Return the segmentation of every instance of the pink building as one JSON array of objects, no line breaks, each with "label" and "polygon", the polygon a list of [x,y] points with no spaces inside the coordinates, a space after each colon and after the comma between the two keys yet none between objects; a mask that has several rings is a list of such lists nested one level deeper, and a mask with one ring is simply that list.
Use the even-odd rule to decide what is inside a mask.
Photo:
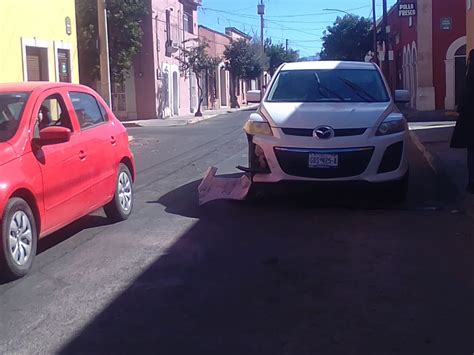
[{"label": "pink building", "polygon": [[143,45],[135,60],[134,66],[130,73],[130,78],[122,85],[116,85],[113,90],[113,109],[121,119],[145,119],[162,118],[193,113],[197,107],[197,87],[195,77],[187,72],[184,76],[179,70],[179,63],[178,59],[182,46],[194,46],[198,38],[197,7],[202,0],[149,0],[149,13],[143,22],[144,37],[142,41]]},{"label": "pink building", "polygon": [[[204,94],[203,109],[218,109],[230,106],[230,73],[225,69],[224,56],[225,47],[230,44],[232,40],[244,39],[248,41],[252,39],[250,36],[233,27],[229,27],[225,29],[225,34],[201,25],[199,27],[199,40],[209,43],[208,54],[212,57],[217,57],[222,58],[221,63],[212,71],[203,75],[203,88]],[[246,91],[257,88],[257,83],[255,80],[249,81],[240,80],[236,92],[239,105],[246,104]]]}]

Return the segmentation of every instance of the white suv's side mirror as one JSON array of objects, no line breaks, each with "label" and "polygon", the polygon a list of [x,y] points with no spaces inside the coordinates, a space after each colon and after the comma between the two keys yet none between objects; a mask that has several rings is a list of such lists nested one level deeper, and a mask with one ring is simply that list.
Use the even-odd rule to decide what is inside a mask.
[{"label": "white suv's side mirror", "polygon": [[411,96],[409,91],[407,90],[396,90],[395,93],[395,102],[398,103],[407,103],[411,101]]},{"label": "white suv's side mirror", "polygon": [[247,92],[247,103],[260,103],[262,98],[261,91],[262,90],[251,90]]}]

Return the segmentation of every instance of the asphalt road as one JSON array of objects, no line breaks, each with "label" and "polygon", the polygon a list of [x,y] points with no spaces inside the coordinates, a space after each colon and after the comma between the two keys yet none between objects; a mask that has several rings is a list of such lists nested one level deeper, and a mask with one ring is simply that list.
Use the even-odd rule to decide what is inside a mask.
[{"label": "asphalt road", "polygon": [[362,354],[472,354],[474,350],[474,253],[473,222],[467,215],[457,212],[455,191],[444,177],[435,175],[414,147],[410,147],[411,170],[410,197],[404,205],[393,205],[383,201],[383,192],[333,189],[288,193],[280,188],[264,199],[255,203],[216,201],[202,207],[197,206],[197,184],[208,167],[215,164],[223,174],[235,173],[233,167],[246,161],[246,141],[241,129],[248,111],[220,116],[195,125],[171,128],[130,128],[138,170],[135,211],[130,220],[111,226],[100,211],[40,241],[39,253],[30,276],[16,282],[0,285],[0,353],[28,354],[39,353],[89,354],[98,353],[209,354]]}]

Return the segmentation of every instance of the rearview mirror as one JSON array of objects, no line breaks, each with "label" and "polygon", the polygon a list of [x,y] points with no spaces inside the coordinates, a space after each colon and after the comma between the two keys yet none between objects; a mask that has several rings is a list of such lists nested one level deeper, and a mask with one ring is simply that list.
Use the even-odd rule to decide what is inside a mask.
[{"label": "rearview mirror", "polygon": [[395,102],[398,103],[407,103],[411,101],[411,96],[409,91],[407,90],[396,90],[395,93]]},{"label": "rearview mirror", "polygon": [[261,90],[251,90],[247,92],[247,103],[260,103],[262,98],[261,97]]},{"label": "rearview mirror", "polygon": [[58,126],[50,126],[52,127],[47,127],[40,130],[39,135],[39,139],[38,141],[40,145],[54,144],[66,142],[70,140],[71,132],[69,128]]}]

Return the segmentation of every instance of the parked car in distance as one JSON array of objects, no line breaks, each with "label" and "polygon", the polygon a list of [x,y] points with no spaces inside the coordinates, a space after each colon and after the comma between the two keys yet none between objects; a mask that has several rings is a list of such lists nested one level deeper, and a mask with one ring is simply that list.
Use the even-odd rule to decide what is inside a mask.
[{"label": "parked car in distance", "polygon": [[[359,62],[319,61],[283,64],[276,72],[256,112],[251,114],[244,127],[249,143],[249,167],[243,170],[251,172],[254,182],[269,183],[284,181],[326,181],[337,182],[358,181],[387,184],[391,188],[384,190],[393,197],[401,200],[406,196],[408,181],[408,167],[406,147],[408,137],[407,122],[396,106],[395,102],[408,102],[410,94],[403,90],[396,91],[394,100],[379,68],[375,64]],[[252,100],[259,98],[259,92],[252,92]]]},{"label": "parked car in distance", "polygon": [[134,198],[133,185],[135,168],[133,155],[130,149],[126,130],[99,95],[86,86],[62,83],[28,82],[30,83],[0,84],[0,213],[1,219],[0,272],[4,278],[13,279],[26,275],[31,268],[39,239],[102,207],[112,221],[126,220],[132,212]]}]

